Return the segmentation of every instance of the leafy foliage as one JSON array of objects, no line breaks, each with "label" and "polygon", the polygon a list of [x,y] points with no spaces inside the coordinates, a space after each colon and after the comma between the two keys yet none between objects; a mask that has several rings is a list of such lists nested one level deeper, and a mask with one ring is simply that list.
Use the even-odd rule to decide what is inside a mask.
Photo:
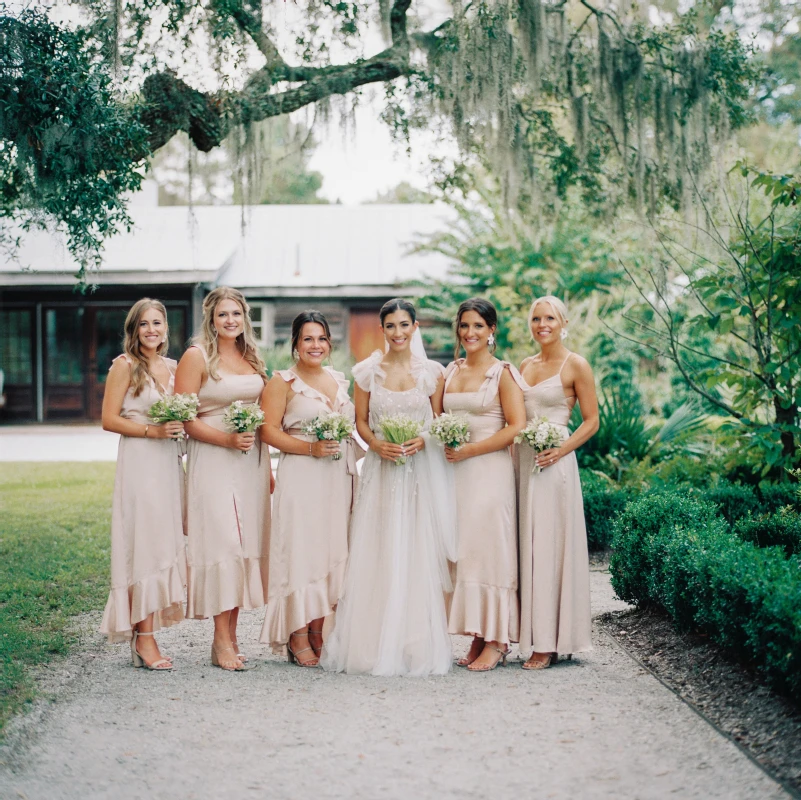
[{"label": "leafy foliage", "polygon": [[738,520],[733,527],[733,531],[741,540],[752,542],[760,547],[781,546],[788,556],[801,555],[801,514],[792,509],[788,508],[777,512]]},{"label": "leafy foliage", "polygon": [[[801,276],[797,267],[801,249],[801,216],[798,181],[792,177],[755,173],[743,164],[739,169],[746,181],[742,202],[729,205],[730,230],[717,225],[708,209],[710,228],[706,234],[712,253],[708,255],[681,240],[682,236],[657,228],[671,270],[649,269],[645,281],[628,271],[643,301],[638,311],[629,316],[643,342],[659,356],[674,362],[690,389],[738,421],[739,438],[745,447],[759,449],[764,475],[777,466],[794,462],[800,430],[799,409],[801,402]],[[755,198],[762,190],[771,197],[770,211],[761,213]]]},{"label": "leafy foliage", "polygon": [[700,628],[715,642],[761,671],[772,685],[801,701],[801,582],[796,559],[788,559],[780,547],[759,548],[732,535],[725,520],[716,516],[715,507],[675,492],[651,493],[629,504],[615,522],[614,548],[610,564],[613,588],[622,599],[640,605],[657,604],[666,610],[681,629]]},{"label": "leafy foliage", "polygon": [[26,9],[14,17],[4,5],[0,9],[0,222],[3,226],[0,234],[9,245],[17,233],[54,221],[67,234],[70,251],[81,266],[78,278],[83,281],[86,269],[99,264],[99,249],[104,238],[131,223],[125,209],[124,194],[139,188],[142,177],[142,155],[148,131],[132,115],[133,107],[123,108],[115,95],[109,70],[98,61],[85,31],[72,32],[56,26],[41,11]]}]

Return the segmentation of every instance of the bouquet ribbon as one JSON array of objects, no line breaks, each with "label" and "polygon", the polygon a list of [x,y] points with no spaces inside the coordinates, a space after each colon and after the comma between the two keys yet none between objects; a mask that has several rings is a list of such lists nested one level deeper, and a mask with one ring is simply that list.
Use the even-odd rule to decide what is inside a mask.
[{"label": "bouquet ribbon", "polygon": [[[349,436],[345,439],[339,442],[346,466],[346,473],[354,477],[358,475],[356,464],[356,459],[353,438]],[[319,440],[314,437],[303,433],[301,427],[293,427],[284,430],[285,433],[312,443]]]}]

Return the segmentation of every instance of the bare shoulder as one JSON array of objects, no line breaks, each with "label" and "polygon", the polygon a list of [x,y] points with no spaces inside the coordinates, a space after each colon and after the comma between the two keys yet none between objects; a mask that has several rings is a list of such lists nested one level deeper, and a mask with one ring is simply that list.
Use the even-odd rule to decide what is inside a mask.
[{"label": "bare shoulder", "polygon": [[574,377],[587,377],[593,374],[591,366],[585,358],[575,353],[572,353],[566,365],[566,371],[569,371]]},{"label": "bare shoulder", "polygon": [[195,346],[191,346],[184,353],[180,360],[180,364],[198,368],[204,370],[205,370],[205,357],[199,347]]}]

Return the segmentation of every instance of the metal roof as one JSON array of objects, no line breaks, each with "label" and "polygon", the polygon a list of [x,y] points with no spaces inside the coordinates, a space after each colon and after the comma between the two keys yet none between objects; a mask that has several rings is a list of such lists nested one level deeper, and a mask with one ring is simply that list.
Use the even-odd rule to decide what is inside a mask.
[{"label": "metal roof", "polygon": [[[222,283],[253,291],[356,286],[388,286],[427,276],[444,278],[449,262],[442,254],[409,254],[409,247],[421,237],[444,229],[452,213],[444,206],[416,204],[355,205],[291,205],[167,207],[132,206],[133,229],[111,238],[105,246],[102,271],[90,278],[99,283],[169,282],[180,283]],[[34,230],[26,235],[14,260],[0,254],[0,285],[38,285],[71,282],[78,267],[66,249],[63,237]]]}]

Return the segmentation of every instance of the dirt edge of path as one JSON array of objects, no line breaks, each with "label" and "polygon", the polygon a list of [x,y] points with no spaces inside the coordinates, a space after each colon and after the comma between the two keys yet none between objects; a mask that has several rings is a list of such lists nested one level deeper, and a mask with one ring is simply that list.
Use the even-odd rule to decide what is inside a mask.
[{"label": "dirt edge of path", "polygon": [[601,628],[681,698],[740,747],[794,797],[801,798],[801,709],[788,699],[770,690],[760,678],[742,665],[732,661],[719,647],[711,644],[704,635],[678,633],[667,615],[654,610],[630,610],[601,614],[595,619]]}]

